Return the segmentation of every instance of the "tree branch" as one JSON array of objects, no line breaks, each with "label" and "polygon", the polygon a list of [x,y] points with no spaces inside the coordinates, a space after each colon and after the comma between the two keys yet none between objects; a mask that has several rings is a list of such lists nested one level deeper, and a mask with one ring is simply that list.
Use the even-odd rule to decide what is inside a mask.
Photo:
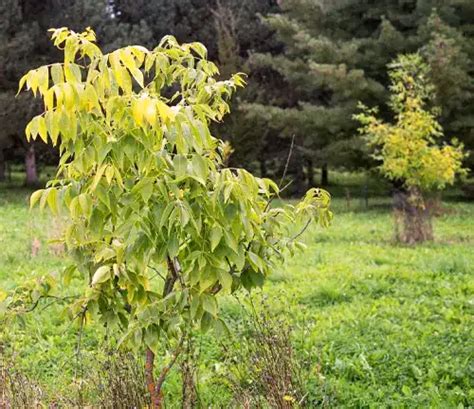
[{"label": "tree branch", "polygon": [[155,389],[159,394],[161,391],[161,389],[165,379],[168,373],[175,363],[177,359],[182,351],[182,347],[184,342],[185,337],[184,334],[178,345],[178,346],[173,354],[171,361],[163,368],[158,379],[156,383]]},{"label": "tree branch", "polygon": [[289,166],[290,161],[293,153],[295,140],[295,134],[293,134],[291,142],[290,148],[285,165],[284,170],[284,171],[280,180],[279,184],[278,185],[280,189],[287,174]]},{"label": "tree branch", "polygon": [[311,219],[312,218],[308,219],[305,225],[300,232],[299,232],[294,236],[290,239],[290,243],[291,242],[295,240],[303,234],[307,229],[311,223]]}]

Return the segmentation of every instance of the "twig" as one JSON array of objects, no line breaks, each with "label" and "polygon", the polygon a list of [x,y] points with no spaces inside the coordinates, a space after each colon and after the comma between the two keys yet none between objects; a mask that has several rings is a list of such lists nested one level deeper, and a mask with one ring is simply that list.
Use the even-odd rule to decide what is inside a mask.
[{"label": "twig", "polygon": [[161,391],[162,386],[167,375],[170,370],[175,363],[182,350],[183,343],[184,343],[185,336],[184,334],[180,341],[178,346],[173,354],[172,360],[168,363],[168,365],[163,368],[157,381],[155,388],[157,392]]},{"label": "twig", "polygon": [[[58,301],[58,302],[68,300],[66,299],[78,298],[78,296],[77,295],[64,297],[59,297],[51,295],[48,295],[44,296],[40,296],[35,302],[29,309],[24,310],[24,313],[29,313],[33,311],[38,307],[39,303],[42,299],[52,299]],[[43,309],[43,310],[48,307],[54,303],[54,301],[46,305]]]},{"label": "twig", "polygon": [[290,148],[285,165],[283,174],[278,185],[280,188],[286,176],[293,151],[294,147],[295,138],[295,134],[293,134],[291,142]]},{"label": "twig", "polygon": [[286,185],[281,188],[279,193],[280,193],[286,190],[293,182],[293,180],[290,180]]},{"label": "twig", "polygon": [[294,236],[290,239],[290,243],[291,242],[295,240],[299,237],[306,231],[310,224],[312,220],[311,221],[311,217],[306,223],[305,225],[300,232],[299,232]]},{"label": "twig", "polygon": [[165,277],[155,268],[151,266],[147,266],[151,269],[157,273],[151,278],[153,279],[157,276],[158,276],[162,279],[164,280],[162,281],[166,281]]},{"label": "twig", "polygon": [[76,351],[76,360],[75,377],[77,380],[77,370],[79,367],[79,374],[81,378],[81,382],[80,382],[78,391],[79,405],[83,407],[82,386],[82,378],[83,374],[81,358],[81,347],[83,331],[86,311],[87,311],[87,307],[84,307],[81,313],[81,319],[79,331],[78,336]]},{"label": "twig", "polygon": [[[283,173],[279,182],[278,185],[279,190],[278,195],[289,186],[292,182],[292,181],[288,182],[284,187],[283,189],[281,188],[288,171],[289,166],[292,155],[293,154],[295,138],[295,134],[293,134],[289,152],[286,161]],[[274,193],[267,203],[266,208],[265,206],[264,212],[266,212],[277,195],[277,194]]]}]

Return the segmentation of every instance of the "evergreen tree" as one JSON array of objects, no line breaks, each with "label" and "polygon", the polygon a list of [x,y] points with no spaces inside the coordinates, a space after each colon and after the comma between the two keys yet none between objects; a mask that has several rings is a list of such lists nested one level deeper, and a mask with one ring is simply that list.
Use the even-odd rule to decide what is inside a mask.
[{"label": "evergreen tree", "polygon": [[[347,167],[370,166],[369,157],[364,151],[364,145],[355,132],[357,126],[351,118],[359,100],[367,104],[382,105],[382,115],[388,116],[386,87],[388,83],[386,65],[400,53],[412,52],[422,48],[431,67],[432,79],[438,93],[438,103],[443,113],[441,123],[450,132],[456,129],[456,135],[471,149],[469,122],[473,120],[469,109],[472,99],[472,72],[468,71],[472,63],[472,31],[468,23],[473,8],[469,1],[446,2],[437,0],[379,1],[338,0],[334,1],[282,0],[280,13],[267,16],[266,22],[276,33],[282,47],[266,54],[258,53],[251,56],[250,61],[253,71],[253,79],[258,81],[264,91],[245,107],[248,120],[256,124],[263,124],[288,145],[294,134],[296,139],[296,179],[300,179],[305,165],[307,182],[312,185],[312,169],[315,164],[323,166],[327,163]],[[273,137],[268,144],[276,144]],[[280,162],[284,162],[284,148]]]},{"label": "evergreen tree", "polygon": [[45,64],[57,59],[58,53],[50,44],[47,32],[50,27],[68,25],[75,28],[82,28],[89,25],[103,26],[108,23],[109,15],[107,14],[106,1],[81,0],[67,1],[47,1],[39,2],[32,0],[5,0],[0,3],[0,12],[2,16],[0,23],[0,115],[2,126],[0,130],[0,180],[5,177],[5,160],[9,158],[23,157],[25,162],[26,176],[26,183],[32,185],[38,183],[38,176],[36,168],[37,155],[50,155],[51,149],[40,142],[26,142],[23,131],[28,118],[40,110],[39,104],[29,97],[22,95],[15,98],[18,86],[18,79],[33,66]]}]

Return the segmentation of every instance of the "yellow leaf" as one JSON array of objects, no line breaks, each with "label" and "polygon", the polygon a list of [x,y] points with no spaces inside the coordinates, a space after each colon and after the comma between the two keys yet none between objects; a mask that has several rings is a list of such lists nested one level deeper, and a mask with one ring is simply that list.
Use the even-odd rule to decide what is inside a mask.
[{"label": "yellow leaf", "polygon": [[158,100],[156,103],[158,110],[159,114],[162,118],[164,123],[165,122],[166,122],[171,119],[171,120],[175,118],[175,114],[169,106],[162,101]]},{"label": "yellow leaf", "polygon": [[[91,187],[92,191],[93,189],[94,191],[103,175],[105,170],[106,170],[107,166],[108,165],[104,164],[103,165],[99,167],[95,176],[94,177]],[[110,185],[110,182],[109,183]]]},{"label": "yellow leaf", "polygon": [[47,128],[45,119],[42,117],[38,117],[38,132],[42,140],[46,143],[48,142],[47,137],[48,133],[47,132]]},{"label": "yellow leaf", "polygon": [[50,110],[54,109],[54,90],[55,89],[51,88],[44,94],[44,102],[45,108],[46,110]]},{"label": "yellow leaf", "polygon": [[157,111],[156,104],[155,100],[148,98],[147,97],[144,101],[143,106],[144,104],[143,114],[148,123],[152,124],[151,125],[155,124],[157,115]]},{"label": "yellow leaf", "polygon": [[37,70],[38,76],[38,87],[43,96],[48,89],[49,87],[49,72],[48,67],[44,66],[42,66]]},{"label": "yellow leaf", "polygon": [[105,172],[107,182],[110,186],[111,183],[115,172],[114,173],[114,168],[112,166],[108,166]]},{"label": "yellow leaf", "polygon": [[42,189],[35,191],[30,197],[30,209],[34,207],[35,204],[39,201],[45,190],[43,189]]},{"label": "yellow leaf", "polygon": [[137,100],[133,100],[132,103],[132,115],[134,119],[134,121],[140,126],[144,125],[143,124],[143,99],[139,99]]}]

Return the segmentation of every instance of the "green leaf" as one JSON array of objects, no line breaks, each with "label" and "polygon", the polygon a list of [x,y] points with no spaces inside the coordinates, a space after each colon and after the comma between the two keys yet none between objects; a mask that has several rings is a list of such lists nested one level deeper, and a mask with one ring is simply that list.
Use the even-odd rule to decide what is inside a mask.
[{"label": "green leaf", "polygon": [[145,343],[150,349],[156,353],[158,352],[159,342],[159,332],[156,326],[151,326],[146,329],[144,339]]},{"label": "green leaf", "polygon": [[213,252],[220,242],[223,236],[223,232],[222,228],[218,225],[214,225],[211,230],[210,233],[211,252],[212,250]]},{"label": "green leaf", "polygon": [[71,282],[72,281],[73,275],[76,270],[76,266],[74,265],[68,265],[64,270],[62,276],[64,284],[64,285],[68,286]]},{"label": "green leaf", "polygon": [[217,302],[215,296],[214,296],[207,294],[202,294],[201,298],[202,300],[203,309],[214,317],[218,316],[217,315]]},{"label": "green leaf", "polygon": [[45,191],[44,189],[40,189],[36,191],[30,196],[30,209],[33,208],[35,204],[39,201]]},{"label": "green leaf", "polygon": [[48,191],[47,202],[53,214],[57,214],[59,210],[58,205],[58,191],[54,188],[49,188]]},{"label": "green leaf", "polygon": [[175,234],[173,235],[168,242],[168,253],[171,258],[173,258],[177,256],[179,251],[179,241]]},{"label": "green leaf", "polygon": [[210,313],[206,312],[205,311],[201,319],[201,331],[206,332],[210,327],[212,323],[212,316]]},{"label": "green leaf", "polygon": [[258,271],[262,271],[264,268],[264,263],[262,259],[257,255],[254,253],[250,251],[246,254],[248,254],[249,260],[251,265],[254,269]]},{"label": "green leaf", "polygon": [[100,266],[95,272],[92,278],[92,283],[91,281],[92,286],[103,283],[107,281],[111,278],[111,270],[110,266]]},{"label": "green leaf", "polygon": [[187,172],[187,166],[188,162],[185,156],[181,155],[182,154],[177,154],[173,159],[173,164],[176,174],[176,178],[178,179],[182,179],[186,176]]},{"label": "green leaf", "polygon": [[219,281],[225,291],[230,291],[232,287],[233,280],[232,275],[228,272],[224,270],[221,270],[219,273]]},{"label": "green leaf", "polygon": [[154,187],[154,181],[151,177],[148,177],[141,179],[135,186],[132,190],[132,193],[136,194],[140,194],[142,198],[145,203],[148,202],[153,193]]},{"label": "green leaf", "polygon": [[201,183],[205,184],[205,182],[207,178],[209,170],[208,167],[206,160],[200,155],[194,155],[192,159],[192,168],[193,172],[198,179],[199,179]]}]

